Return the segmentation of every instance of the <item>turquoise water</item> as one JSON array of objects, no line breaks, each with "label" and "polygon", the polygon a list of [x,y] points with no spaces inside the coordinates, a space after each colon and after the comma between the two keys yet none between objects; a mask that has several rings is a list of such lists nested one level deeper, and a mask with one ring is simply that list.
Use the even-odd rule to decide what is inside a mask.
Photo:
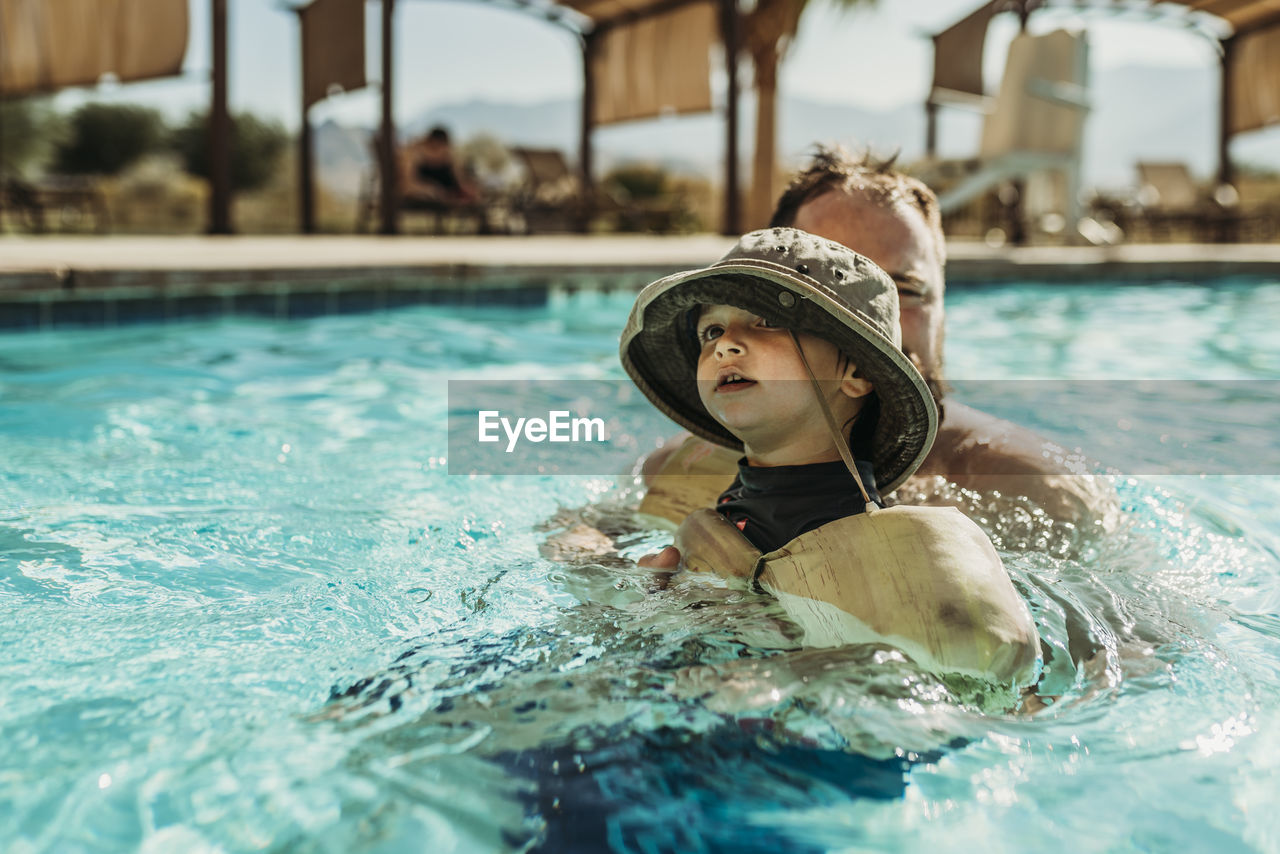
[{"label": "turquoise water", "polygon": [[[887,647],[803,650],[778,610],[756,595],[708,582],[677,578],[665,589],[622,557],[573,566],[542,557],[549,530],[583,518],[614,534],[627,557],[667,541],[628,523],[635,484],[615,477],[462,477],[446,473],[446,383],[451,379],[621,379],[615,344],[630,298],[579,293],[539,309],[424,309],[279,323],[248,319],[0,337],[0,744],[0,849],[8,852],[421,851],[663,851],[1280,850],[1275,780],[1280,772],[1280,477],[1115,477],[1126,515],[1115,534],[1093,541],[1056,528],[1026,509],[983,515],[1051,650],[1044,689],[1060,699],[1036,716],[1011,714],[1006,697],[973,695],[939,682]],[[1280,378],[1280,284],[1224,283],[1209,287],[1011,287],[949,294],[948,365],[953,378],[1272,380]],[[1088,642],[1103,651],[1087,669],[1072,658]]]}]

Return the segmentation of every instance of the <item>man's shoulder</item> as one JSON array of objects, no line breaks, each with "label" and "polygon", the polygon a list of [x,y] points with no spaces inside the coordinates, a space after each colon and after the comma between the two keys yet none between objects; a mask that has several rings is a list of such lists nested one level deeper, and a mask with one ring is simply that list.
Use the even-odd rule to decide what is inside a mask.
[{"label": "man's shoulder", "polygon": [[1079,451],[1071,451],[1032,430],[965,405],[947,401],[945,418],[932,450],[916,481],[917,490],[930,480],[948,482],[981,495],[998,494],[1008,501],[1023,497],[1054,519],[1079,525],[1101,523],[1105,529],[1111,525],[1118,511],[1117,495],[1108,478],[1092,475],[1100,466]]},{"label": "man's shoulder", "polygon": [[1087,474],[1096,470],[1096,464],[1081,452],[1071,450],[1025,427],[957,402],[946,401],[945,417],[925,466],[927,473],[954,477],[966,475],[1066,475]]}]

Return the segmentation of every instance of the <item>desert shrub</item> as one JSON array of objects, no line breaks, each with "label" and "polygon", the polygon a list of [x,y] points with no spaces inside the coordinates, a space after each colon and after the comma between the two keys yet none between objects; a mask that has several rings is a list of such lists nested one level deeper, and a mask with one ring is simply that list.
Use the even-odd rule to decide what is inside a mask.
[{"label": "desert shrub", "polygon": [[604,177],[604,184],[607,191],[626,199],[637,200],[660,198],[667,193],[668,172],[660,166],[641,164],[633,164],[615,168]]},{"label": "desert shrub", "polygon": [[76,109],[66,120],[67,125],[65,137],[57,145],[54,160],[55,171],[67,174],[115,175],[162,144],[165,134],[164,121],[157,111],[135,105],[88,103]]},{"label": "desert shrub", "polygon": [[0,99],[0,174],[11,174],[22,175],[36,168],[49,157],[63,129],[63,120],[52,110],[46,98],[21,98],[17,99]]},{"label": "desert shrub", "polygon": [[613,169],[602,179],[601,186],[605,193],[618,206],[614,219],[614,230],[625,232],[639,232],[667,234],[696,231],[702,227],[702,219],[690,204],[691,193],[704,191],[705,181],[694,181],[684,177],[673,175],[664,166],[647,164],[630,164]]},{"label": "desert shrub", "polygon": [[186,173],[173,152],[160,152],[145,157],[102,185],[111,213],[112,230],[118,233],[147,233],[151,234],[200,233],[206,226],[207,188],[204,182]]},{"label": "desert shrub", "polygon": [[[232,116],[230,135],[231,153],[231,184],[235,190],[253,190],[266,186],[278,172],[278,166],[289,140],[287,132],[279,123],[263,120],[246,112]],[[192,113],[183,124],[174,129],[170,137],[170,143],[179,156],[187,172],[201,178],[210,178],[209,131],[208,113]]]}]

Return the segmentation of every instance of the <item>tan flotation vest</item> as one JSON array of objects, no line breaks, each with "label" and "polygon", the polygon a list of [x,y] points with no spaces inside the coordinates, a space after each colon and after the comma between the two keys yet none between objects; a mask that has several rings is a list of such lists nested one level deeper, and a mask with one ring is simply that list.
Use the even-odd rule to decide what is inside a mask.
[{"label": "tan flotation vest", "polygon": [[640,513],[664,519],[677,526],[695,510],[714,506],[720,494],[728,489],[737,473],[737,463],[742,453],[714,445],[691,435],[667,458],[658,472],[649,479],[648,490],[639,508]]},{"label": "tan flotation vest", "polygon": [[804,643],[814,646],[835,646],[854,643],[886,642],[902,650],[924,668],[937,672],[959,672],[1007,684],[1028,685],[1036,676],[1039,640],[1030,612],[1012,584],[989,539],[977,525],[954,508],[898,506],[838,519],[800,536],[775,551],[761,555],[731,522],[712,509],[697,510],[677,530],[676,540],[685,568],[744,578],[776,596],[789,617],[805,631]]},{"label": "tan flotation vest", "polygon": [[[1028,607],[1019,596],[988,537],[974,522],[954,508],[907,506],[879,509],[870,498],[845,437],[837,424],[797,338],[792,334],[797,352],[808,373],[833,442],[867,505],[865,513],[836,519],[762,555],[733,524],[705,504],[688,515],[677,530],[675,542],[686,568],[746,578],[776,596],[789,617],[804,630],[807,645],[828,646],[883,641],[902,649],[920,665],[936,672],[961,673],[1008,684],[1025,685],[1036,679],[1040,640]],[[706,463],[722,466],[724,461],[711,458]],[[693,455],[687,444],[680,451]]]}]

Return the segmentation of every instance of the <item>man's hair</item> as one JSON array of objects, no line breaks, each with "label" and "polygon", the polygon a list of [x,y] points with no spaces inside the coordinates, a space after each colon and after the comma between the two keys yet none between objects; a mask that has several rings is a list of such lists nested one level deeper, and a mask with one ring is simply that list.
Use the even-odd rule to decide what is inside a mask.
[{"label": "man's hair", "polygon": [[797,174],[780,197],[770,222],[770,227],[792,227],[802,206],[833,190],[861,193],[878,206],[888,207],[897,202],[904,202],[920,213],[934,238],[939,264],[945,264],[945,241],[937,197],[927,185],[895,168],[897,154],[885,159],[876,158],[868,149],[860,156],[854,156],[841,146],[818,144],[809,166]]},{"label": "man's hair", "polygon": [[[867,150],[857,158],[841,146],[817,144],[811,163],[794,177],[778,200],[769,227],[792,227],[802,206],[832,191],[863,194],[872,204],[888,208],[900,202],[919,212],[934,238],[935,250],[940,266],[945,264],[945,239],[942,228],[940,207],[936,195],[927,185],[895,168],[897,154],[884,159],[877,158]],[[939,420],[943,413],[943,400],[949,391],[940,363],[930,367],[926,382],[939,408]]]}]

